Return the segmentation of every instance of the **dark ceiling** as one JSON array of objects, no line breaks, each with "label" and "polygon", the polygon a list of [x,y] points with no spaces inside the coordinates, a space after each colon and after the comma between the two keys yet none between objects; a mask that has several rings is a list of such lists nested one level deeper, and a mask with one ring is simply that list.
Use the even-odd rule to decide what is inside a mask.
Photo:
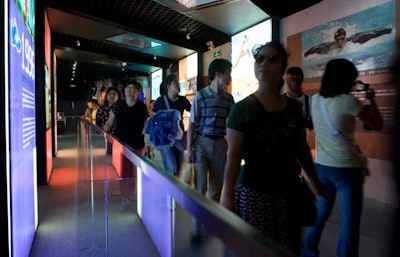
[{"label": "dark ceiling", "polygon": [[[230,42],[231,36],[266,19],[273,18],[278,20],[309,7],[321,1],[317,0],[294,1],[290,0],[269,1],[263,0],[223,0],[193,8],[186,8],[175,0],[44,0],[52,33],[51,39],[57,58],[57,83],[59,88],[66,88],[71,84],[72,68],[73,63],[77,60],[77,66],[74,83],[83,85],[92,83],[99,78],[147,75],[160,68],[166,68],[177,64],[180,59],[194,52],[202,53],[208,50],[206,42],[211,41],[217,46]],[[125,36],[111,42],[110,38],[129,34],[129,39]],[[157,47],[149,47],[149,41],[157,43]],[[186,38],[189,32],[190,39]]]}]

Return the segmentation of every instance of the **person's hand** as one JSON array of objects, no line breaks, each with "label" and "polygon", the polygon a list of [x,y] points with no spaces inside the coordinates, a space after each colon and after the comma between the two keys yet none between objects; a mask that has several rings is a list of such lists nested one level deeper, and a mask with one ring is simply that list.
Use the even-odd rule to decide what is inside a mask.
[{"label": "person's hand", "polygon": [[314,186],[316,190],[316,194],[321,195],[319,196],[326,197],[328,195],[328,191],[324,184],[319,180],[317,180],[314,184]]},{"label": "person's hand", "polygon": [[365,94],[365,98],[369,100],[373,99],[375,96],[375,91],[372,89],[368,89]]}]

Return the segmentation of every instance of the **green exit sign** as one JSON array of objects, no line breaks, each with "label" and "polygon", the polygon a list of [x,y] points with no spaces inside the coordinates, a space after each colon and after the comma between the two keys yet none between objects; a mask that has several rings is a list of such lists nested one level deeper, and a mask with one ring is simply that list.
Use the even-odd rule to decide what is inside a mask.
[{"label": "green exit sign", "polygon": [[220,57],[221,55],[221,51],[220,50],[215,52],[214,51],[214,55],[213,53],[214,58]]}]

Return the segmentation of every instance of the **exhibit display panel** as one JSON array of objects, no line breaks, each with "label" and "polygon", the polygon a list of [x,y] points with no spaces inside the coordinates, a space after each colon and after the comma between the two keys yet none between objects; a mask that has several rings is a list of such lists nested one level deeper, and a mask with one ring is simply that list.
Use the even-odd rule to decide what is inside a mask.
[{"label": "exhibit display panel", "polygon": [[35,0],[24,1],[20,0],[10,0],[5,3],[5,9],[7,20],[5,26],[9,29],[6,38],[7,51],[5,54],[6,72],[6,123],[7,130],[6,134],[7,156],[7,178],[9,201],[8,207],[9,221],[9,240],[10,256],[29,256],[30,249],[33,241],[37,224],[37,216],[36,147],[36,129],[35,60]]}]

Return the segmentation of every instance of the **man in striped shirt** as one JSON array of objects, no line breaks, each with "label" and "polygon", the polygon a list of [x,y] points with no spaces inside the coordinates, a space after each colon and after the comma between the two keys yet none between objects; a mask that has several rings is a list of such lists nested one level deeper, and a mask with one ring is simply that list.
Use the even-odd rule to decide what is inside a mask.
[{"label": "man in striped shirt", "polygon": [[[195,179],[195,190],[204,195],[207,191],[207,197],[219,202],[223,181],[224,166],[225,166],[227,150],[227,143],[224,137],[226,133],[226,124],[230,109],[234,103],[232,95],[225,91],[226,86],[230,84],[232,65],[230,61],[223,59],[215,59],[210,64],[208,70],[209,79],[211,84],[197,92],[195,96],[191,107],[188,132],[187,137],[187,147],[188,151],[187,158],[187,163],[194,163]],[[192,233],[193,239],[200,239],[200,225],[195,221]]]}]

